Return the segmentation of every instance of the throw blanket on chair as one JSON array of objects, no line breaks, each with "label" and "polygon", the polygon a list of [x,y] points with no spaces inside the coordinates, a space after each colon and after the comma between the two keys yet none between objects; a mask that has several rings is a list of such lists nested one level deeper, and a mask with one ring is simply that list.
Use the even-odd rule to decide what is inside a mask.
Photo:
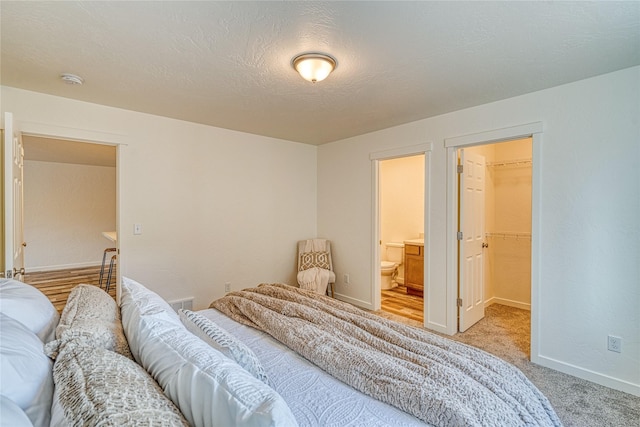
[{"label": "throw blanket on chair", "polygon": [[335,274],[329,270],[317,267],[314,267],[298,272],[297,276],[297,280],[300,286],[300,288],[310,290],[322,295],[326,293],[328,284],[331,279],[335,280]]},{"label": "throw blanket on chair", "polygon": [[439,336],[429,332],[385,319],[342,302],[301,289],[282,284],[262,285],[258,287],[228,294],[210,305],[235,320],[267,333],[333,376],[362,392],[411,414],[428,423],[439,426],[560,426],[560,422],[546,397],[514,366],[481,350]]}]

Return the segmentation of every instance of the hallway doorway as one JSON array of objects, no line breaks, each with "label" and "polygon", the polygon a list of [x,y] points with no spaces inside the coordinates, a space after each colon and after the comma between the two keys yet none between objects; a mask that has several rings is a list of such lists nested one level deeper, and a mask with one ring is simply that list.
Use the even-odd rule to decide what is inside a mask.
[{"label": "hallway doorway", "polygon": [[[25,263],[26,273],[47,273],[58,281],[66,271],[71,279],[77,272],[101,267],[104,248],[114,245],[102,233],[116,231],[117,180],[117,148],[113,145],[82,142],[23,134],[25,156],[24,167],[24,209]],[[115,272],[111,282],[114,292],[116,287]]]}]

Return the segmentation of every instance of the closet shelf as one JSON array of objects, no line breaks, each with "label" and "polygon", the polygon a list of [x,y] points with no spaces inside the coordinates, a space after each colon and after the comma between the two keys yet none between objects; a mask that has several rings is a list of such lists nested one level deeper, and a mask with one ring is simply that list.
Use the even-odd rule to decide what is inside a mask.
[{"label": "closet shelf", "polygon": [[507,239],[507,238],[512,239],[520,240],[521,239],[531,239],[531,233],[527,232],[486,232],[485,235],[487,237]]},{"label": "closet shelf", "polygon": [[487,162],[486,165],[488,167],[509,167],[507,166],[516,167],[526,167],[532,165],[532,159],[518,159],[516,160],[501,161],[493,162]]}]

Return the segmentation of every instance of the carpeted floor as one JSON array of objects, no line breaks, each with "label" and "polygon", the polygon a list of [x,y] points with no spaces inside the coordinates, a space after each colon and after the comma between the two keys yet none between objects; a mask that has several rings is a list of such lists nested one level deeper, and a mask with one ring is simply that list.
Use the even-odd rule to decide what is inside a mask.
[{"label": "carpeted floor", "polygon": [[[640,398],[534,364],[529,361],[530,337],[530,311],[495,304],[485,309],[485,318],[465,332],[449,338],[477,347],[502,358],[517,366],[547,397],[565,426],[588,427],[640,427]],[[420,323],[388,313],[379,311],[376,314],[415,326],[422,327]]]}]

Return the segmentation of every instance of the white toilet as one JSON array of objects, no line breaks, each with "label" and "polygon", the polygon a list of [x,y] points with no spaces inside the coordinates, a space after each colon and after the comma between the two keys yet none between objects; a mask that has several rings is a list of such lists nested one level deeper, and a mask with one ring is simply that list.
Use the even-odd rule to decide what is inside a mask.
[{"label": "white toilet", "polygon": [[385,252],[384,256],[385,260],[381,262],[381,290],[387,290],[397,286],[395,279],[397,275],[398,266],[403,263],[404,253],[404,244],[402,243],[387,242],[385,245]]}]

